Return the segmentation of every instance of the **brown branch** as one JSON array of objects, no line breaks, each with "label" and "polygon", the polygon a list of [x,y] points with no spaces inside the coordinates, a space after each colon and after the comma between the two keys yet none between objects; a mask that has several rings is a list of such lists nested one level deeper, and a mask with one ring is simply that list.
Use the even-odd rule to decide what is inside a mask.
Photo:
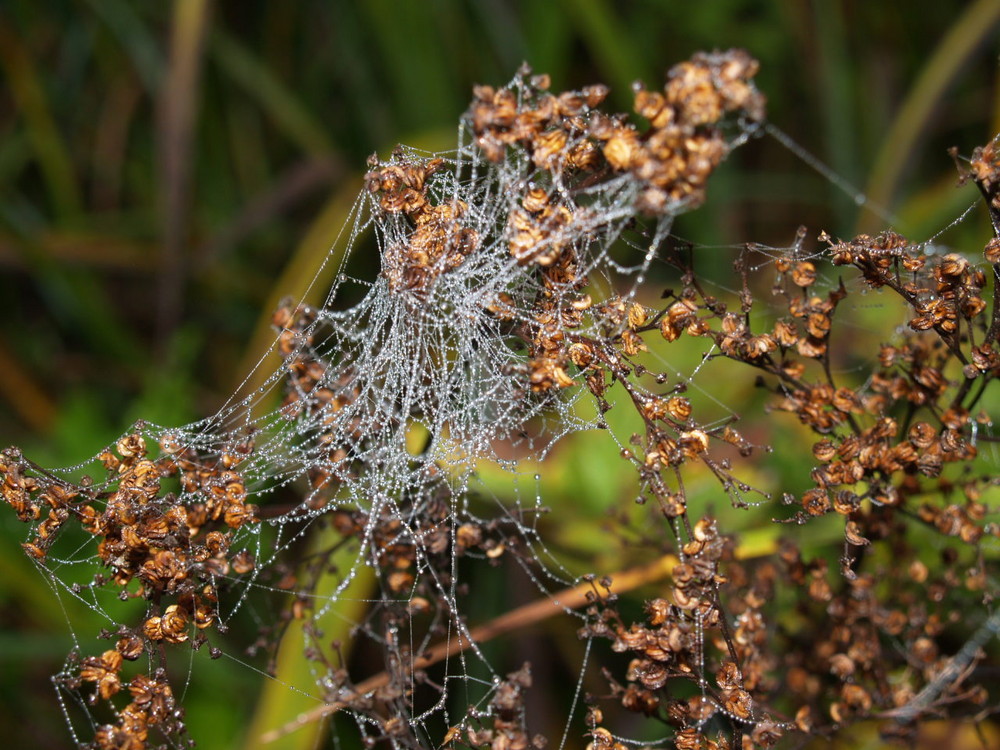
[{"label": "brown branch", "polygon": [[[424,669],[467,650],[475,643],[482,644],[502,635],[543,621],[561,613],[584,606],[592,600],[587,596],[595,590],[593,581],[586,581],[513,610],[469,631],[467,635],[438,643],[412,662],[412,670]],[[679,561],[674,554],[666,554],[650,563],[632,568],[614,575],[608,590],[610,594],[621,594],[651,583],[668,578]],[[261,744],[271,743],[309,724],[348,708],[350,703],[343,701],[333,701],[316,707],[284,725],[261,736]],[[365,695],[389,683],[389,672],[383,671],[357,684],[353,691],[356,695]],[[752,550],[737,549],[736,558],[741,559],[766,554],[770,551],[756,548]]]},{"label": "brown branch", "polygon": [[[513,610],[471,630],[465,635],[436,644],[413,662],[413,670],[424,669],[470,648],[473,643],[482,644],[504,634],[545,620],[558,614],[589,604],[588,593],[594,592],[594,584],[588,581],[566,589]],[[667,554],[650,563],[624,571],[613,577],[613,593],[622,593],[668,577],[679,561],[675,555]],[[270,743],[309,724],[348,708],[348,702],[338,701],[321,705],[279,728],[262,735],[261,743]],[[388,672],[383,671],[359,683],[352,691],[359,695],[367,694],[387,684],[390,678]]]}]

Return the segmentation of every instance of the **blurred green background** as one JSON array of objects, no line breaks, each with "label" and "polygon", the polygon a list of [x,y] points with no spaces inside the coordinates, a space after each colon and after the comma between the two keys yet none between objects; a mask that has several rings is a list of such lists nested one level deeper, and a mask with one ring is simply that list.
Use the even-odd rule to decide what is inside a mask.
[{"label": "blurred green background", "polygon": [[[999,128],[998,68],[1000,1],[930,3],[718,0],[698,3],[665,0],[437,1],[390,0],[269,2],[253,1],[4,0],[0,7],[0,411],[0,444],[17,444],[42,465],[67,465],[86,460],[140,417],[164,424],[184,423],[216,411],[267,348],[269,315],[281,296],[301,296],[319,267],[359,189],[366,157],[400,142],[433,150],[450,148],[474,83],[504,84],[523,61],[551,74],[555,91],[604,81],[616,110],[630,110],[630,82],[660,83],[664,70],[696,51],[741,46],[762,61],[758,84],[769,99],[769,120],[896,217],[896,228],[920,240],[948,225],[976,196],[958,189],[947,147],[968,154]],[[678,223],[677,234],[700,243],[790,243],[799,224],[843,236],[881,223],[771,137],[741,148],[711,181],[707,205]],[[0,723],[9,747],[66,748],[70,743],[49,679],[71,645],[66,619],[41,577],[19,551],[26,529],[0,508]],[[252,672],[229,663],[192,686],[187,700],[200,747],[238,748],[258,690]],[[947,240],[979,247],[989,231],[980,216]],[[354,272],[374,274],[374,258],[359,258]],[[83,640],[97,626],[74,613]]]}]

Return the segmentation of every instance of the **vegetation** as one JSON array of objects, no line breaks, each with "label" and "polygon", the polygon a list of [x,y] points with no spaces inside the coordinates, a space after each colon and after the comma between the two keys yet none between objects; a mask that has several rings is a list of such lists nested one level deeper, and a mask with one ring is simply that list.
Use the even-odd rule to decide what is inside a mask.
[{"label": "vegetation", "polygon": [[[185,738],[173,702],[182,700],[191,737],[204,747],[250,747],[306,710],[305,731],[279,731],[274,747],[313,747],[331,720],[338,742],[510,747],[561,740],[579,676],[586,703],[566,741],[612,748],[624,737],[685,747],[827,738],[876,742],[879,732],[918,742],[931,737],[930,717],[951,716],[995,739],[988,674],[996,665],[994,433],[997,320],[997,160],[982,106],[994,81],[968,71],[998,20],[995,3],[937,7],[901,28],[881,10],[819,3],[809,12],[734,1],[698,10],[574,1],[512,11],[369,3],[334,11],[320,4],[263,4],[253,11],[184,0],[171,5],[13,3],[0,13],[0,61],[6,81],[0,171],[8,328],[1,338],[4,442],[22,446],[4,454],[3,599],[4,709],[32,746],[66,746],[62,733],[39,739],[38,727],[62,724],[48,677],[53,674],[80,741],[116,748]],[[350,277],[385,280],[390,297],[414,306],[492,276],[470,265],[487,241],[502,249],[513,296],[480,297],[474,351],[496,339],[497,383],[521,382],[524,408],[508,415],[529,433],[503,445],[530,475],[557,417],[606,424],[621,444],[596,431],[556,441],[531,490],[485,464],[475,466],[473,493],[462,500],[463,483],[423,478],[419,496],[399,495],[380,518],[360,488],[348,503],[336,493],[359,477],[386,478],[393,444],[354,393],[358,379],[327,346],[341,335],[319,294],[343,287],[342,310],[357,301],[337,277],[343,248],[352,247]],[[285,400],[261,408],[295,414],[298,437],[343,444],[346,428],[321,423],[335,401],[374,435],[312,462],[298,483],[265,496],[254,493],[282,448],[262,455],[252,440],[200,445],[155,424],[181,425],[267,387],[271,371],[286,371]],[[494,212],[448,200],[447,166],[391,143],[448,149],[474,83],[506,81],[525,59],[547,75],[477,90],[465,123],[484,166],[523,190]],[[394,431],[407,439],[403,475],[461,463],[434,448],[457,415],[426,394]],[[292,539],[263,537],[276,551],[238,617],[219,616],[214,576],[257,576],[249,525],[280,516]],[[130,601],[68,596],[92,581],[64,564],[33,569],[30,558],[81,561],[85,555],[49,554],[53,538],[74,549],[89,535],[103,541],[92,559]],[[366,189],[381,244],[330,245]],[[695,57],[660,86],[662,68],[697,48],[746,47],[762,66],[743,55]],[[96,483],[38,467],[79,463],[107,444]],[[832,173],[816,175],[784,144],[783,130],[831,163]],[[662,260],[625,279],[615,269],[652,241]],[[444,539],[405,543],[399,519],[415,518]],[[505,676],[468,708],[481,663]],[[448,706],[408,728],[391,722],[433,707],[452,682]],[[499,514],[537,496],[547,512],[533,520]],[[383,388],[394,371],[373,348],[368,364]],[[471,631],[442,640],[459,602]],[[462,584],[483,598],[439,585],[461,558]],[[782,129],[728,155],[736,141],[769,125]],[[864,207],[838,182],[868,182]],[[301,594],[340,595],[333,612]],[[943,150],[956,144],[963,191]],[[255,370],[276,325],[280,347]],[[402,632],[426,649],[410,652],[388,634]],[[602,237],[597,265],[584,264],[593,236]],[[635,125],[594,114],[634,110]],[[222,621],[203,653],[187,649]],[[263,685],[257,701],[242,687],[253,679]],[[565,396],[589,392],[597,410]],[[546,548],[566,567],[541,564]],[[48,569],[68,586],[44,586]],[[124,677],[123,659],[146,667]],[[434,368],[465,373],[446,357]],[[591,571],[611,580],[572,581]],[[278,676],[265,682],[247,664]]]}]

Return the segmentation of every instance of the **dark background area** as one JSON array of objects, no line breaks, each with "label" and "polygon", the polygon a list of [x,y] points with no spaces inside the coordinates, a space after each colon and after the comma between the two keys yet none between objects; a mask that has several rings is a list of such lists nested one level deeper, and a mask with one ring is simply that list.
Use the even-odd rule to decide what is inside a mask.
[{"label": "dark background area", "polygon": [[[712,2],[573,0],[545,2],[366,0],[362,2],[128,2],[124,0],[5,0],[0,10],[0,444],[18,446],[42,465],[70,465],[94,455],[139,417],[163,424],[179,424],[213,413],[240,384],[266,347],[270,313],[281,296],[301,297],[342,224],[358,190],[369,153],[387,154],[397,142],[436,151],[451,148],[474,83],[503,84],[523,62],[551,74],[554,91],[602,81],[611,87],[610,107],[631,110],[631,81],[659,85],[666,69],[697,51],[742,46],[762,62],[757,86],[767,95],[770,121],[896,218],[896,228],[918,240],[935,234],[970,204],[970,193],[955,190],[956,172],[945,150],[956,145],[962,155],[990,139],[1000,123],[998,67],[1000,2],[909,3],[719,0]],[[706,245],[748,242],[788,245],[800,224],[843,237],[881,222],[771,137],[762,137],[739,151],[712,179],[706,206],[677,223],[677,234]],[[69,741],[50,681],[70,645],[67,622],[42,578],[18,548],[26,531],[10,513],[0,512],[0,720],[8,747],[67,748]],[[226,718],[204,722],[200,747],[233,747],[254,705],[255,684],[224,694],[253,673],[231,664],[192,690],[207,717],[219,700]],[[355,258],[357,275],[374,274],[376,258]],[[979,221],[970,236],[985,240],[985,224]]]}]

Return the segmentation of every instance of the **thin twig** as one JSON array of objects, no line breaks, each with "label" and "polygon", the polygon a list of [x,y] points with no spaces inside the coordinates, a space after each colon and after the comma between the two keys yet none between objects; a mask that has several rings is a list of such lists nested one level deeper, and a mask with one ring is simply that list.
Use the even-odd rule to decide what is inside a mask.
[{"label": "thin twig", "polygon": [[907,723],[916,719],[922,712],[931,707],[945,689],[956,682],[960,675],[972,662],[982,647],[994,636],[1000,633],[1000,609],[997,609],[937,674],[914,698],[899,708],[886,712],[884,716],[893,718],[900,723]]},{"label": "thin twig", "polygon": [[[589,604],[588,594],[594,591],[594,583],[587,581],[513,610],[471,630],[466,637],[460,637],[436,644],[413,662],[413,670],[424,669],[470,648],[473,643],[482,644],[504,634],[545,620],[558,614]],[[668,577],[679,561],[675,555],[667,554],[648,564],[627,570],[613,577],[613,592],[619,594]],[[318,706],[279,728],[262,735],[261,743],[270,743],[313,722],[323,719],[348,707],[347,702],[337,701]],[[389,683],[390,675],[385,670],[359,683],[352,691],[358,695],[365,695]]]},{"label": "thin twig", "polygon": [[[470,648],[473,643],[482,644],[506,633],[520,629],[585,605],[592,600],[587,596],[594,591],[593,581],[586,581],[513,610],[469,631],[468,636],[441,642],[430,648],[412,663],[412,670],[424,669]],[[674,554],[667,554],[646,565],[638,566],[611,576],[610,594],[621,594],[669,577],[679,560]],[[284,725],[261,736],[261,744],[271,743],[305,726],[349,707],[346,701],[333,701],[316,707]],[[389,683],[390,675],[385,670],[359,683],[352,692],[357,695],[368,694]],[[767,554],[768,550],[756,548],[752,552],[736,550],[737,559]]]}]

